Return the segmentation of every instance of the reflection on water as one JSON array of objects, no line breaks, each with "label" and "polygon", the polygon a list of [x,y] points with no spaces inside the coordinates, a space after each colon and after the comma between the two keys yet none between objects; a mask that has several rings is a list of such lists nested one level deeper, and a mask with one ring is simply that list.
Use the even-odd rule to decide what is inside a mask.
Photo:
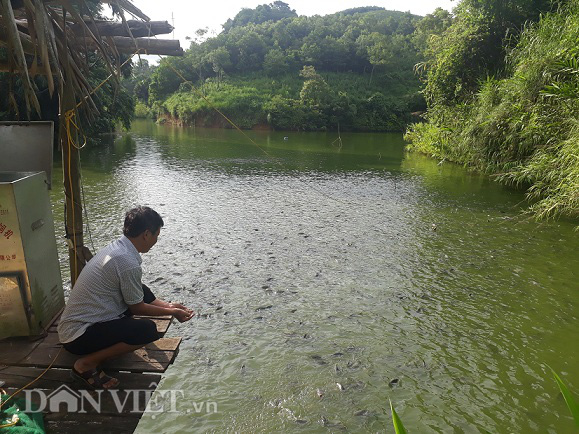
[{"label": "reflection on water", "polygon": [[[191,305],[200,315],[189,323],[171,327],[170,334],[184,336],[181,352],[160,386],[160,390],[182,389],[186,396],[177,403],[177,412],[144,415],[138,432],[272,432],[391,431],[388,402],[391,398],[407,427],[416,432],[572,432],[573,423],[544,364],[556,368],[574,391],[579,385],[579,350],[576,345],[577,316],[578,242],[571,223],[538,224],[519,214],[523,195],[455,166],[404,153],[399,134],[342,134],[343,147],[333,145],[337,134],[289,133],[247,132],[262,150],[235,131],[172,128],[139,121],[132,132],[109,146],[83,151],[84,184],[92,236],[97,249],[120,234],[124,210],[136,204],[149,204],[163,215],[166,225],[154,249],[144,256],[145,279],[161,297]],[[195,412],[206,401],[218,403],[218,413]],[[53,189],[55,212],[61,213],[62,193]]]}]

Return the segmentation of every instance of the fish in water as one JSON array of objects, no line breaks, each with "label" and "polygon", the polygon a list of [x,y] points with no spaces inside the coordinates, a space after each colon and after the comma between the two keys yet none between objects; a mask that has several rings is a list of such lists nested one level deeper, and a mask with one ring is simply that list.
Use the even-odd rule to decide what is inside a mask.
[{"label": "fish in water", "polygon": [[322,416],[320,421],[322,425],[322,426],[330,428],[337,428],[341,430],[346,430],[346,428],[343,424],[338,421],[329,421],[326,417]]},{"label": "fish in water", "polygon": [[312,359],[319,365],[325,365],[328,363],[326,362],[325,362],[321,356],[317,355],[312,355],[311,358]]},{"label": "fish in water", "polygon": [[354,413],[354,416],[367,416],[369,413],[369,411],[365,409],[361,410],[360,410]]}]

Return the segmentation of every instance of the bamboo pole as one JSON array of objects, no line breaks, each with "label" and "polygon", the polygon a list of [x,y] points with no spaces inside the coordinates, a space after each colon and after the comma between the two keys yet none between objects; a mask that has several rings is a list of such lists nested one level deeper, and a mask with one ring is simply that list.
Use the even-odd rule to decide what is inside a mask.
[{"label": "bamboo pole", "polygon": [[79,150],[70,144],[66,124],[67,124],[66,117],[67,112],[75,108],[75,101],[72,87],[68,86],[63,86],[60,101],[60,119],[59,132],[62,151],[62,160],[64,179],[65,203],[65,225],[69,255],[69,262],[71,274],[71,286],[73,286],[84,265],[82,253],[84,244],[83,229],[83,221],[80,182],[79,159]]},{"label": "bamboo pole", "polygon": [[110,21],[87,21],[82,25],[77,23],[70,26],[72,31],[80,37],[84,36],[87,27],[96,35],[101,37],[110,36],[119,36],[139,38],[142,37],[153,37],[160,34],[167,34],[173,32],[173,27],[166,21],[155,21],[145,22],[134,20],[128,20],[126,23]]},{"label": "bamboo pole", "polygon": [[[118,52],[130,54],[134,53],[137,49],[141,49],[141,54],[153,54],[173,56],[183,56],[184,53],[179,40],[168,40],[145,38],[133,38],[117,36],[103,38],[103,40],[115,48]],[[84,38],[83,41],[88,47],[95,47],[95,40],[88,38]]]}]

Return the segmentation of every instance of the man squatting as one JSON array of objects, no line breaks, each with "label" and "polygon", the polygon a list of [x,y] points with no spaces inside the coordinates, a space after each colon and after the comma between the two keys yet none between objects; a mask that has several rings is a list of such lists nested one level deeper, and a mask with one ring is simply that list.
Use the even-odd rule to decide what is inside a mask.
[{"label": "man squatting", "polygon": [[141,282],[142,273],[140,253],[147,253],[156,243],[164,223],[160,215],[149,207],[140,206],[128,211],[125,218],[123,236],[102,249],[89,261],[80,274],[72,290],[58,326],[59,339],[67,351],[81,356],[74,364],[71,375],[92,389],[107,389],[116,388],[119,384],[118,380],[105,374],[100,367],[104,361],[133,351],[159,339],[155,323],[149,319],[134,319],[133,315],[155,316],[162,315],[171,315],[181,322],[189,321],[194,315],[193,311],[178,303],[168,303],[156,298],[148,287]]}]

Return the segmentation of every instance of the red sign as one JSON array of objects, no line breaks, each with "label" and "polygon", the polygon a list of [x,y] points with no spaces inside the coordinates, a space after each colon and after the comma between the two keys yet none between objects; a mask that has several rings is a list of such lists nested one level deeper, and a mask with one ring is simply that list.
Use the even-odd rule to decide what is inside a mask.
[{"label": "red sign", "polygon": [[16,260],[17,256],[16,254],[11,254],[13,255],[0,255],[0,261],[7,261]]},{"label": "red sign", "polygon": [[9,229],[7,231],[7,226],[1,222],[0,223],[0,234],[3,234],[5,238],[9,239],[14,233],[13,231]]}]

